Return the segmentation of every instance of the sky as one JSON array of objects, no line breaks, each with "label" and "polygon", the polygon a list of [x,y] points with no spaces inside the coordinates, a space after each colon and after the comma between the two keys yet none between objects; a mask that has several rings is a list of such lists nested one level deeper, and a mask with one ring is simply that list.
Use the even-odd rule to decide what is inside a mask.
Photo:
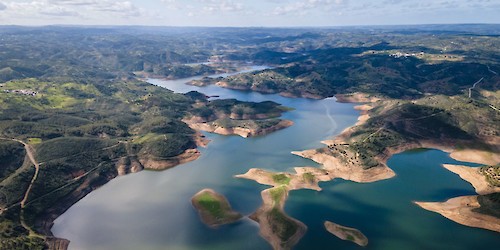
[{"label": "sky", "polygon": [[330,26],[365,25],[431,24],[464,23],[500,23],[500,0],[125,0],[0,0],[0,25],[51,25],[55,24],[66,25],[135,25],[172,26],[263,27]]}]

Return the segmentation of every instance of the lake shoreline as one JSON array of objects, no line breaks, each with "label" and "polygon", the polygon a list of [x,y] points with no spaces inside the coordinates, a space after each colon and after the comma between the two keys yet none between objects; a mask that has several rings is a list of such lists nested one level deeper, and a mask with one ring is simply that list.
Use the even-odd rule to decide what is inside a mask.
[{"label": "lake shoreline", "polygon": [[[351,177],[351,175],[345,178],[350,179],[350,178],[359,180],[359,182],[371,182],[391,178],[396,175],[391,169],[387,167],[388,168],[375,168],[368,171],[364,171],[361,177]],[[406,151],[411,149],[424,147],[435,148],[442,150],[445,149],[444,151],[450,150],[451,146],[449,147],[441,147],[443,146],[436,147],[436,145],[432,143],[421,143],[417,144],[409,144],[403,145],[395,149],[390,150],[389,154],[384,154],[380,159],[386,162],[388,158],[397,153]],[[345,129],[338,137],[344,134],[345,131],[348,131],[354,127],[362,124],[371,117],[366,112],[373,107],[369,104],[363,104],[355,107],[361,111],[358,117],[358,122],[352,126]],[[337,99],[337,102],[348,102],[345,100],[349,100],[351,102],[359,102],[368,99],[363,99],[361,95],[360,95],[355,98],[347,99]],[[53,225],[53,222],[58,216],[51,220]],[[75,202],[71,206],[67,207],[65,211],[71,207]],[[49,226],[49,233],[52,225]],[[191,159],[194,160],[198,157]],[[61,215],[62,213],[58,214]]]},{"label": "lake shoreline", "polygon": [[[396,154],[415,149],[426,148],[437,149],[449,153],[450,157],[458,161],[463,161],[484,164],[497,164],[500,160],[500,155],[492,153],[489,151],[482,151],[478,149],[468,148],[456,148],[457,141],[463,144],[470,144],[470,141],[461,141],[457,140],[449,141],[438,138],[434,140],[405,141],[394,147],[387,147],[382,154],[377,155],[373,158],[377,161],[378,166],[367,168],[361,163],[356,163],[352,162],[349,167],[339,158],[315,149],[300,151],[294,151],[291,153],[312,160],[323,165],[325,169],[342,173],[338,177],[346,180],[350,180],[362,183],[365,182],[372,182],[391,178],[396,175],[393,170],[387,166],[387,160]],[[352,126],[348,127],[332,139],[322,141],[326,146],[336,145],[334,146],[349,145],[350,136],[355,132],[357,127],[366,123],[370,118],[369,111],[375,107],[377,102],[383,100],[376,96],[360,93],[354,93],[346,95],[336,95],[337,102],[348,103],[358,103],[361,105],[354,106],[355,109],[360,111],[357,122]]]},{"label": "lake shoreline", "polygon": [[444,202],[413,202],[417,205],[426,210],[440,214],[448,219],[460,224],[471,227],[486,229],[500,233],[500,219],[496,217],[476,212],[474,210],[480,207],[476,194],[472,196],[465,196],[452,198]]},{"label": "lake shoreline", "polygon": [[[500,233],[500,218],[477,212],[481,205],[478,201],[478,195],[471,196],[464,196],[452,198],[444,202],[413,202],[425,210],[437,213],[457,223],[471,227],[486,229]],[[479,195],[485,195],[500,192],[500,187],[496,187],[489,184],[485,176],[480,171],[480,167],[472,167],[447,164],[443,164],[443,167],[452,172],[458,175],[464,180],[470,183]]]},{"label": "lake shoreline", "polygon": [[[187,149],[180,155],[167,159],[160,160],[144,157],[139,158],[138,161],[141,167],[137,168],[133,166],[120,166],[118,161],[116,161],[116,174],[108,175],[105,182],[100,185],[93,185],[87,182],[84,183],[73,192],[70,196],[65,198],[61,205],[53,208],[42,216],[35,224],[39,227],[41,231],[46,237],[46,241],[51,250],[67,250],[70,243],[70,240],[54,236],[51,230],[56,219],[67,211],[71,207],[93,191],[105,185],[110,181],[120,176],[136,173],[145,169],[151,171],[161,171],[198,159],[200,156],[200,152],[196,149]],[[201,137],[197,133],[197,138],[202,141]],[[128,169],[132,171],[123,171],[123,169]]]},{"label": "lake shoreline", "polygon": [[191,128],[197,131],[203,131],[223,135],[237,135],[245,138],[257,136],[264,136],[270,133],[289,127],[293,125],[293,121],[287,120],[282,120],[277,124],[267,128],[256,128],[258,129],[239,127],[235,127],[227,128],[221,127],[209,122],[197,123],[187,123]]}]

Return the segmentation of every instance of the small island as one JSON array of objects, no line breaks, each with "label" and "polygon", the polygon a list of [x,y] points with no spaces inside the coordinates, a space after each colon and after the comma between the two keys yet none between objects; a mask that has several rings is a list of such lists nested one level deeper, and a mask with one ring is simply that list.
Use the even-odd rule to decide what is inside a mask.
[{"label": "small island", "polygon": [[226,198],[222,195],[217,193],[211,189],[203,189],[192,197],[191,201],[193,206],[198,212],[203,223],[209,226],[214,228],[222,225],[234,223],[235,222],[242,218],[242,216],[240,213],[233,211],[229,203]]},{"label": "small island", "polygon": [[358,230],[354,228],[346,227],[329,221],[325,221],[324,225],[327,231],[341,239],[351,241],[363,247],[368,245],[368,238],[362,233]]}]

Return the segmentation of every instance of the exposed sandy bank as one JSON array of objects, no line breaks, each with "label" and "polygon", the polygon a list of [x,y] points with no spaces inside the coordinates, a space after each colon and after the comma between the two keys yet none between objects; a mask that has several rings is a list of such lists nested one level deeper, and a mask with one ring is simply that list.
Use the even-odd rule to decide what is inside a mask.
[{"label": "exposed sandy bank", "polygon": [[451,220],[463,225],[491,230],[493,231],[500,232],[500,219],[495,217],[475,212],[472,210],[480,207],[480,204],[478,203],[477,196],[464,196],[450,199],[445,202],[414,202],[419,206],[427,210],[438,213]]},{"label": "exposed sandy bank", "polygon": [[273,126],[266,128],[261,128],[253,129],[240,127],[226,128],[218,126],[211,122],[205,123],[190,123],[189,125],[193,130],[198,130],[224,135],[238,135],[245,138],[255,136],[260,136],[268,134],[272,132],[292,126],[294,122],[287,120],[282,120],[277,124]]},{"label": "exposed sandy bank", "polygon": [[345,103],[367,103],[376,102],[380,100],[381,100],[381,98],[370,94],[355,92],[357,93],[345,94],[339,94],[335,95],[336,98],[338,102]]},{"label": "exposed sandy bank", "polygon": [[454,159],[459,161],[472,162],[478,163],[486,165],[494,165],[499,163],[500,161],[500,154],[492,153],[494,152],[483,151],[475,149],[453,149],[455,150],[450,150],[450,157]]},{"label": "exposed sandy bank", "polygon": [[197,131],[194,138],[195,142],[198,147],[206,147],[210,142],[211,141],[204,136],[201,132]]},{"label": "exposed sandy bank", "polygon": [[327,231],[341,239],[351,241],[361,246],[365,246],[368,245],[368,238],[362,233],[358,230],[354,228],[347,227],[328,221],[324,221],[324,225]]},{"label": "exposed sandy bank", "polygon": [[371,105],[365,104],[363,105],[359,105],[354,107],[355,111],[356,110],[362,111],[360,113],[360,115],[357,120],[358,120],[354,125],[354,126],[358,126],[364,124],[370,117],[367,113],[367,111],[371,110],[373,108]]},{"label": "exposed sandy bank", "polygon": [[154,170],[163,170],[182,164],[195,160],[199,158],[201,154],[197,149],[187,149],[181,154],[177,156],[169,158],[162,159],[158,159],[149,157],[139,157],[139,161],[145,169]]},{"label": "exposed sandy bank", "polygon": [[[275,173],[260,169],[254,168],[250,169],[244,174],[237,175],[234,177],[253,180],[261,184],[276,187],[286,185],[288,190],[309,189],[320,191],[321,189],[318,185],[318,181],[328,181],[330,180],[328,171],[312,167],[299,167],[295,168],[296,172],[298,173],[294,174],[281,172],[282,173]],[[286,179],[287,181],[278,182],[276,176],[281,175],[282,179]]]},{"label": "exposed sandy bank", "polygon": [[486,178],[479,170],[481,169],[478,167],[470,167],[457,165],[443,164],[443,167],[454,173],[459,175],[463,179],[472,184],[475,189],[476,193],[483,195],[498,192],[500,192],[500,187],[496,187],[491,185],[487,182]]},{"label": "exposed sandy bank", "polygon": [[313,150],[297,151],[291,153],[305,158],[308,158],[318,163],[323,165],[323,169],[327,170],[331,179],[336,178],[341,178],[347,180],[363,183],[372,182],[391,178],[395,176],[394,171],[386,166],[380,166],[367,169],[364,169],[361,164],[347,164],[343,162],[336,157],[323,153],[319,152],[314,149]]},{"label": "exposed sandy bank", "polygon": [[116,170],[117,168],[118,175],[122,176],[131,173],[135,173],[140,171],[144,169],[144,167],[143,166],[135,156],[127,156],[120,158],[115,164]]}]

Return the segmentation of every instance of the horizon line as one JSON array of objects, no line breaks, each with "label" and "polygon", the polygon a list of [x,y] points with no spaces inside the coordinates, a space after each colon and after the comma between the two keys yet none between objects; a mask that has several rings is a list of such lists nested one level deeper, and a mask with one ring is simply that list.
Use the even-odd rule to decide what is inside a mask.
[{"label": "horizon line", "polygon": [[215,26],[208,26],[188,25],[184,26],[180,25],[152,25],[130,24],[50,24],[42,25],[8,24],[1,24],[0,27],[27,27],[32,28],[55,27],[100,27],[105,28],[110,27],[140,27],[163,28],[265,28],[299,29],[302,28],[332,28],[355,27],[390,27],[413,26],[415,27],[420,26],[432,26],[447,25],[454,26],[477,25],[500,25],[500,23],[485,23],[479,22],[477,23],[432,23],[410,24],[375,24],[341,25],[319,25],[315,26],[311,25],[307,26]]}]

